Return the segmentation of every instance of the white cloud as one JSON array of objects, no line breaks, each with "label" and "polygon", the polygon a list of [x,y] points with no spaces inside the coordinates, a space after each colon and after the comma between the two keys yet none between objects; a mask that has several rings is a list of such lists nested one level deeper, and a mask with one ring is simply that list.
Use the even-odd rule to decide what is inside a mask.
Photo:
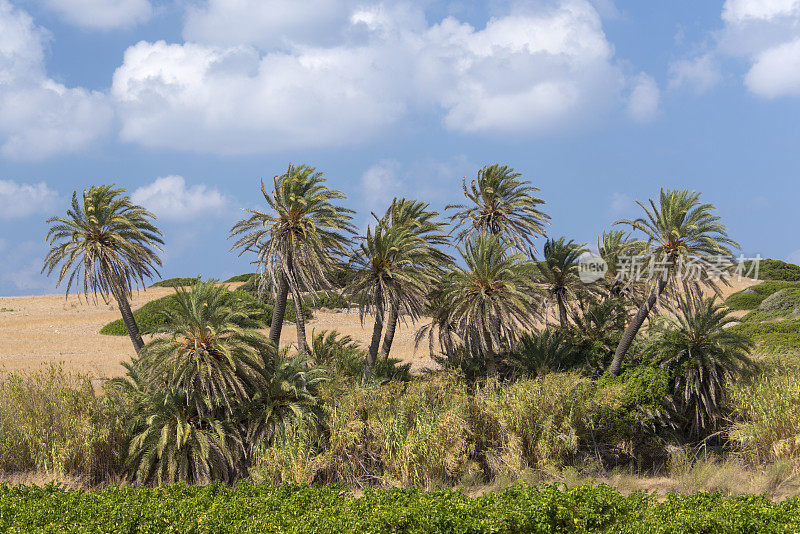
[{"label": "white cloud", "polygon": [[628,112],[632,119],[638,122],[648,122],[654,119],[658,112],[660,96],[660,91],[655,81],[649,76],[645,74],[640,74],[636,80],[628,102]]},{"label": "white cloud", "polygon": [[631,212],[637,207],[633,199],[627,194],[619,192],[614,192],[611,196],[609,201],[607,210],[610,215],[618,217]]},{"label": "white cloud", "polygon": [[800,95],[800,36],[796,40],[767,49],[756,57],[751,68],[745,77],[745,84],[751,92],[763,97],[772,98],[782,96],[789,96]]},{"label": "white cloud", "polygon": [[349,0],[313,0],[314,9],[286,0],[211,0],[188,11],[183,44],[141,42],[126,50],[123,63],[115,72],[111,91],[120,111],[122,139],[146,146],[229,154],[256,153],[297,148],[349,145],[370,140],[401,119],[416,113],[440,113],[443,125],[452,131],[536,134],[586,126],[619,106],[625,79],[613,60],[613,49],[604,36],[600,15],[587,0],[548,1],[528,8],[515,7],[506,15],[490,19],[482,30],[450,17],[430,26],[418,4],[391,3],[355,8]]},{"label": "white cloud", "polygon": [[67,21],[82,28],[107,30],[118,28],[127,28],[146,21],[152,16],[152,6],[148,0],[41,0],[46,7],[61,14]]},{"label": "white cloud", "polygon": [[363,208],[364,213],[375,212],[379,217],[383,214],[393,198],[399,195],[403,189],[403,182],[397,177],[400,166],[399,162],[392,160],[384,160],[372,166],[364,172],[361,178],[361,185]]},{"label": "white cloud", "polygon": [[755,95],[766,98],[772,98],[800,95],[800,8],[800,0],[726,0],[721,15],[725,25],[718,38],[718,48],[720,53],[743,57],[750,65],[744,80],[746,87]]},{"label": "white cloud", "polygon": [[799,249],[787,255],[786,261],[797,265],[800,265],[800,249]]},{"label": "white cloud", "polygon": [[4,254],[3,261],[0,265],[0,290],[4,295],[23,294],[34,294],[54,291],[55,279],[49,279],[41,272],[45,247],[44,243],[40,241],[25,241],[15,245],[11,250]]},{"label": "white cloud", "polygon": [[103,93],[87,91],[81,88],[69,88],[49,78],[44,71],[44,47],[48,37],[46,31],[35,26],[30,16],[23,11],[15,8],[6,0],[0,0],[0,155],[18,159],[37,159],[83,149],[109,130],[113,112]]},{"label": "white cloud", "polygon": [[185,41],[224,46],[251,45],[264,49],[289,45],[294,42],[321,44],[332,44],[340,37],[349,15],[348,3],[337,0],[305,0],[301,2],[294,0],[207,0],[204,4],[188,6],[183,35]]},{"label": "white cloud", "polygon": [[708,91],[718,84],[722,78],[719,66],[715,57],[712,53],[708,53],[689,59],[680,60],[670,64],[669,70],[670,78],[669,87],[672,89],[686,87],[698,94],[704,93]]},{"label": "white cloud", "polygon": [[0,219],[8,219],[21,218],[36,214],[46,214],[53,209],[58,200],[58,193],[49,187],[43,182],[32,184],[19,183],[7,180],[0,180]]},{"label": "white cloud", "polygon": [[224,213],[228,206],[228,201],[224,195],[216,189],[201,184],[187,187],[185,179],[181,176],[171,175],[158,178],[151,184],[136,189],[131,196],[132,201],[147,208],[160,218],[170,220],[188,220],[199,217],[205,219],[211,218]]}]

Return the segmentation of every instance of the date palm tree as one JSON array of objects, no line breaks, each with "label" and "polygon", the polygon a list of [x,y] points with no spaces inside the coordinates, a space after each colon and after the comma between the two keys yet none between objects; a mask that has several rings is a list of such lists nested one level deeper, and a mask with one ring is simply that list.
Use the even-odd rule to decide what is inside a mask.
[{"label": "date palm tree", "polygon": [[387,307],[397,303],[400,312],[406,314],[412,321],[417,319],[422,312],[433,280],[433,258],[430,248],[423,239],[416,235],[408,225],[392,225],[386,220],[379,220],[374,228],[368,226],[366,235],[354,255],[352,262],[355,268],[355,273],[349,292],[357,300],[362,323],[366,314],[372,312],[375,317],[373,333],[367,354],[361,384],[365,386],[376,363]]},{"label": "date palm tree", "polygon": [[155,216],[140,206],[133,204],[123,189],[116,188],[112,185],[100,185],[84,190],[80,198],[73,192],[71,207],[65,217],[52,217],[46,221],[51,225],[46,237],[50,249],[45,258],[42,272],[46,271],[48,276],[60,265],[57,285],[67,279],[66,294],[75,285],[76,292],[82,289],[86,300],[91,292],[96,302],[98,293],[107,303],[109,294],[115,299],[136,352],[140,352],[144,344],[130,307],[130,299],[134,287],[144,286],[144,278],[158,275],[157,267],[162,264],[158,254],[163,244],[162,234],[154,225]]},{"label": "date palm tree", "polygon": [[656,362],[670,369],[672,399],[685,419],[690,434],[696,438],[717,428],[725,402],[726,384],[741,377],[753,369],[753,364],[748,355],[754,344],[748,337],[727,328],[738,320],[729,315],[729,308],[716,301],[716,297],[701,299],[685,298],[681,295],[678,299],[677,313],[656,327],[657,332],[648,350]]},{"label": "date palm tree", "polygon": [[519,251],[532,253],[535,249],[533,242],[534,237],[545,235],[545,226],[551,218],[538,208],[546,202],[535,195],[540,191],[528,181],[521,179],[522,175],[506,165],[492,164],[481,169],[468,188],[465,177],[462,183],[464,195],[470,204],[447,205],[446,210],[457,210],[450,218],[456,229],[460,229],[456,237],[459,242],[466,242],[477,232],[485,232],[501,236]]},{"label": "date palm tree", "polygon": [[248,210],[250,216],[236,223],[229,236],[238,238],[233,247],[240,250],[240,255],[248,251],[256,253],[260,276],[259,289],[271,286],[275,304],[268,339],[278,345],[284,317],[288,294],[291,290],[295,310],[298,346],[301,351],[307,351],[301,292],[332,288],[331,275],[340,265],[340,259],[346,255],[349,243],[343,232],[355,234],[355,228],[351,223],[353,211],[336,205],[331,201],[347,199],[342,192],[328,188],[321,172],[307,165],[294,166],[290,165],[285,173],[273,178],[273,191],[267,191],[262,180],[261,192],[267,204],[268,211]]},{"label": "date palm tree", "polygon": [[651,199],[648,204],[637,201],[646,214],[636,219],[623,219],[614,224],[624,224],[644,233],[645,238],[638,243],[640,254],[646,258],[650,267],[645,267],[646,297],[623,333],[609,371],[614,375],[620,374],[622,362],[639,330],[665,290],[676,296],[681,290],[688,296],[699,293],[700,286],[704,285],[719,293],[717,282],[728,283],[725,277],[717,279],[715,269],[724,260],[732,256],[731,247],[738,248],[738,244],[728,237],[727,230],[714,213],[714,205],[700,202],[700,193],[684,190],[661,190],[658,203]]},{"label": "date palm tree", "polygon": [[538,263],[541,280],[546,287],[548,294],[555,299],[559,315],[560,327],[564,330],[568,325],[568,320],[566,300],[575,298],[577,292],[585,287],[578,274],[578,261],[581,255],[587,251],[584,245],[576,243],[572,240],[568,241],[562,237],[556,240],[551,238],[546,241],[543,250],[543,260]]},{"label": "date palm tree", "polygon": [[535,303],[534,296],[536,292],[530,274],[531,270],[522,254],[509,252],[509,246],[496,235],[482,233],[476,235],[460,249],[466,268],[458,267],[444,279],[442,293],[443,304],[450,314],[448,322],[460,337],[468,354],[473,355],[483,354],[488,375],[497,375],[496,357],[503,351],[511,348],[515,343],[519,333],[531,325],[534,318]]},{"label": "date palm tree", "polygon": [[[453,261],[452,257],[439,248],[448,244],[447,236],[443,232],[445,225],[437,220],[438,212],[429,210],[429,204],[403,198],[395,198],[383,218],[390,226],[405,226],[422,241],[422,245],[428,248],[426,266],[434,270],[428,274],[435,277]],[[386,320],[386,328],[381,349],[381,355],[384,360],[388,360],[399,317],[400,302],[392,302],[389,307]]]},{"label": "date palm tree", "polygon": [[218,285],[211,280],[196,282],[190,290],[176,288],[174,308],[168,308],[161,312],[167,320],[156,328],[154,339],[147,344],[140,357],[140,364],[149,377],[157,377],[165,382],[168,387],[196,393],[194,399],[206,399],[208,404],[194,408],[197,413],[204,413],[222,407],[227,414],[232,413],[234,406],[250,399],[251,392],[258,387],[259,371],[267,365],[273,346],[256,329],[263,326],[256,318],[260,311],[237,299],[225,285]]}]

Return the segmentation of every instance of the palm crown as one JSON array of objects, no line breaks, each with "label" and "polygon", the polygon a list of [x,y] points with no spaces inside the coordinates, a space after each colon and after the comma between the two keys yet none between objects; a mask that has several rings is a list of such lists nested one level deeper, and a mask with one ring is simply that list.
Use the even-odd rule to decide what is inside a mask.
[{"label": "palm crown", "polygon": [[457,239],[462,242],[469,239],[475,232],[485,232],[500,235],[519,251],[534,250],[533,239],[545,234],[544,225],[548,223],[550,217],[538,209],[545,201],[535,195],[540,190],[521,178],[522,174],[505,165],[492,164],[480,170],[476,179],[472,180],[468,189],[465,178],[462,183],[464,195],[473,205],[451,205],[446,208],[458,210],[451,216],[451,221],[461,229],[457,235]]},{"label": "palm crown", "polygon": [[133,204],[123,189],[118,189],[111,185],[100,185],[83,191],[81,201],[74,191],[71,206],[65,217],[52,217],[46,221],[51,225],[46,238],[51,248],[45,257],[42,272],[46,271],[48,276],[59,266],[58,284],[67,279],[66,290],[68,294],[74,283],[76,291],[82,289],[86,299],[90,293],[99,294],[105,301],[110,293],[118,303],[126,327],[137,352],[142,348],[143,342],[128,303],[134,286],[144,285],[144,278],[158,275],[157,266],[162,265],[158,253],[163,242],[161,232],[151,223],[156,217],[141,206]]},{"label": "palm crown", "polygon": [[557,240],[548,238],[543,248],[544,260],[538,263],[539,270],[548,292],[556,301],[558,309],[561,328],[567,327],[567,313],[565,300],[575,298],[576,294],[583,284],[578,275],[578,261],[581,255],[587,250],[584,245],[575,243],[572,239],[568,242],[563,236]]}]

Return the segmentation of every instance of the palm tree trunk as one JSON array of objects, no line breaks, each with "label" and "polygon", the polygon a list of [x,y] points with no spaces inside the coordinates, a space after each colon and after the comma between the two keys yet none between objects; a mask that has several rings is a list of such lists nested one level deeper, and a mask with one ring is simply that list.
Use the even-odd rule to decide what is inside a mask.
[{"label": "palm tree trunk", "polygon": [[559,313],[560,326],[563,330],[567,327],[568,323],[567,313],[566,308],[563,297],[562,293],[556,293],[556,297],[557,305]]},{"label": "palm tree trunk", "polygon": [[289,286],[285,275],[281,274],[278,284],[278,288],[274,305],[269,334],[269,338],[278,348],[280,341],[280,337],[286,309]]},{"label": "palm tree trunk", "polygon": [[616,350],[614,358],[610,367],[610,373],[614,376],[618,376],[621,370],[622,360],[627,354],[634,339],[647,317],[666,287],[668,281],[660,279],[646,301],[644,301],[629,325],[625,329]]},{"label": "palm tree trunk", "polygon": [[136,351],[138,355],[144,347],[144,343],[139,329],[134,317],[129,303],[124,293],[114,291],[113,294],[117,302],[118,306],[120,312],[127,331]]},{"label": "palm tree trunk", "polygon": [[386,331],[384,335],[383,343],[381,349],[381,354],[384,360],[388,360],[399,316],[399,304],[394,303],[390,308],[386,320]]},{"label": "palm tree trunk", "polygon": [[294,284],[290,284],[295,311],[295,322],[297,333],[297,337],[298,351],[302,353],[309,353],[307,342],[305,327],[305,320],[303,316],[302,303],[302,297],[298,289]]},{"label": "palm tree trunk", "polygon": [[368,352],[366,358],[364,370],[362,375],[361,386],[365,386],[376,362],[384,320],[384,315],[382,289],[380,285],[377,286],[375,297],[375,320],[372,337]]}]

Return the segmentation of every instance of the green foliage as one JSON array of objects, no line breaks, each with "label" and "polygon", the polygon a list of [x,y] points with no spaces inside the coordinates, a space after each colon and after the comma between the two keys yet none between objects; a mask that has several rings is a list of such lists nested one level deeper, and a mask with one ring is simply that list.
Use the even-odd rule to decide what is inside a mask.
[{"label": "green foliage", "polygon": [[800,347],[800,319],[786,319],[773,322],[761,322],[747,321],[732,327],[731,330],[750,338],[756,345],[758,350],[768,352],[796,352]]},{"label": "green foliage", "polygon": [[745,293],[743,290],[730,295],[726,300],[726,303],[731,310],[752,310],[757,308],[765,298],[764,295],[753,293]]},{"label": "green foliage", "polygon": [[114,487],[87,493],[51,485],[44,487],[0,486],[0,530],[14,534],[34,532],[202,532],[233,533],[290,532],[301,533],[334,532],[476,533],[505,532],[617,532],[624,533],[657,532],[679,533],[688,532],[796,532],[800,527],[800,500],[795,498],[775,503],[762,496],[725,496],[719,493],[671,494],[661,503],[656,496],[637,492],[624,496],[607,485],[583,485],[568,489],[558,485],[518,486],[472,498],[453,490],[424,491],[403,489],[367,490],[358,498],[343,488],[287,484],[279,486],[242,484],[232,488],[223,485],[189,486],[179,484],[154,488]]},{"label": "green foliage", "polygon": [[[360,378],[363,370],[366,356],[366,351],[349,336],[340,334],[335,331],[322,331],[318,333],[313,333],[310,349],[312,357],[316,364],[327,368],[330,375],[336,377],[348,377],[354,379]],[[390,358],[387,360],[381,359],[377,361],[371,377],[373,382],[381,383],[391,380],[411,381],[410,367],[411,363],[401,364],[400,360]]]},{"label": "green foliage", "polygon": [[[169,295],[147,303],[132,313],[142,334],[153,334],[160,327],[167,323],[169,312],[174,311],[177,306],[175,295]],[[268,325],[271,321],[273,307],[271,303],[266,303],[258,301],[254,294],[244,290],[240,287],[230,293],[250,305],[257,306],[261,311],[261,315],[254,317],[261,322]],[[100,334],[120,336],[128,335],[123,321],[119,319],[109,323],[100,330]],[[294,322],[295,312],[292,300],[288,299],[285,317],[287,321]],[[312,309],[304,301],[303,310],[305,319],[309,319],[313,317]]]},{"label": "green foliage", "polygon": [[244,274],[236,275],[224,281],[224,283],[249,282],[254,279],[257,275],[257,273],[246,273]]},{"label": "green foliage", "polygon": [[[155,331],[156,327],[163,324],[166,320],[163,314],[164,310],[173,309],[176,305],[174,295],[170,295],[151,301],[145,304],[133,313],[134,318],[142,334],[151,334]],[[100,334],[107,335],[124,336],[128,334],[122,319],[118,319],[107,324],[100,330]]]},{"label": "green foliage", "polygon": [[572,345],[563,332],[549,327],[541,332],[534,332],[523,334],[515,349],[506,356],[506,362],[513,372],[526,376],[535,377],[551,372],[569,368],[575,364],[577,354]]},{"label": "green foliage", "polygon": [[40,371],[24,375],[12,374],[0,376],[0,471],[13,472],[37,470],[53,475],[79,476],[90,484],[105,483],[121,472],[124,447],[128,438],[123,430],[124,422],[130,411],[125,399],[112,394],[96,396],[89,377],[69,374],[57,367],[51,367]]},{"label": "green foliage", "polygon": [[[775,280],[800,282],[800,266],[799,266],[779,260],[769,259],[763,259],[759,261],[759,266],[758,278],[764,280]],[[744,269],[745,274],[749,272],[753,267],[752,262],[745,262]]]},{"label": "green foliage", "polygon": [[184,287],[188,287],[201,280],[200,276],[195,277],[191,278],[182,277],[184,278],[173,278],[162,280],[152,284],[150,287],[164,287],[171,288]]}]

